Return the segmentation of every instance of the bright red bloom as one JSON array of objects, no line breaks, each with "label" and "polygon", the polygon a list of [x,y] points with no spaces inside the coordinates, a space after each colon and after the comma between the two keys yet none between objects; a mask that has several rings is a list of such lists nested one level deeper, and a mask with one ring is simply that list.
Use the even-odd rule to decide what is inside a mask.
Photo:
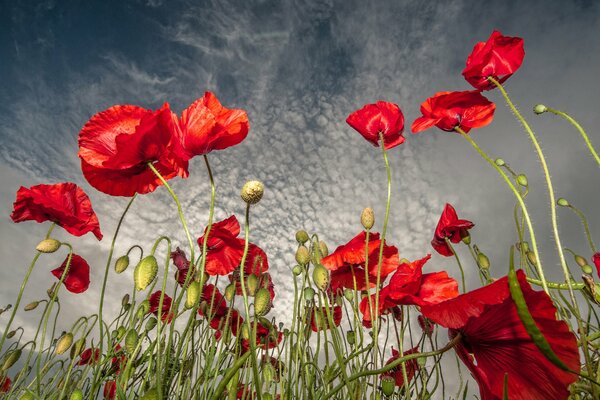
[{"label": "bright red bloom", "polygon": [[[503,398],[504,375],[508,373],[508,398],[516,400],[566,399],[569,395],[568,386],[577,380],[577,375],[560,370],[545,357],[532,341],[519,317],[509,290],[507,277],[503,277],[491,284],[436,305],[426,305],[421,308],[424,315],[438,324],[448,328],[450,338],[461,333],[461,340],[455,348],[456,352],[469,369],[478,383],[482,400],[499,400]],[[573,371],[580,372],[579,352],[576,338],[565,322],[556,320],[556,309],[550,297],[542,291],[534,291],[526,280],[525,275],[520,269],[517,273],[519,283],[529,310],[539,328],[558,357]]]},{"label": "bright red bloom", "polygon": [[[171,310],[172,298],[166,294],[164,294],[162,306],[161,311],[161,321],[171,323],[174,317],[174,313]],[[149,297],[149,301],[150,305],[149,312],[158,317],[159,306],[160,304],[161,291],[156,291]]]},{"label": "bright red bloom", "polygon": [[6,393],[10,391],[12,383],[11,379],[7,376],[0,376],[0,393]]},{"label": "bright red bloom", "polygon": [[592,260],[597,270],[598,275],[600,276],[600,252],[596,252],[592,257]]},{"label": "bright red bloom", "polygon": [[396,104],[383,101],[379,101],[374,104],[369,104],[347,116],[346,122],[357,131],[368,141],[377,147],[379,146],[380,134],[383,134],[384,147],[387,150],[403,143],[406,139],[401,135],[404,128],[404,117],[402,112]]},{"label": "bright red bloom", "polygon": [[[73,293],[80,293],[84,292],[89,288],[90,280],[90,268],[87,262],[80,256],[76,254],[72,254],[72,256],[66,276],[63,282],[67,290]],[[67,256],[61,266],[51,271],[51,272],[56,278],[60,280],[66,268],[69,257]]]},{"label": "bright red bloom", "polygon": [[117,388],[115,380],[107,380],[104,386],[103,393],[105,399],[108,400],[114,400],[116,396],[116,388]]},{"label": "bright red bloom", "polygon": [[[191,269],[193,275],[196,268],[189,262],[185,254],[178,246],[175,251],[171,252],[171,259],[176,267],[175,278],[179,285],[182,286],[185,282],[187,275]],[[192,277],[189,281],[191,282]]]},{"label": "bright red bloom", "polygon": [[466,62],[466,66],[462,73],[466,80],[478,90],[489,90],[495,88],[494,84],[489,82],[487,78],[491,77],[503,84],[521,65],[525,55],[523,39],[518,37],[511,37],[503,36],[499,31],[494,31],[486,42],[479,42],[474,47]]},{"label": "bright red bloom", "polygon": [[97,363],[100,357],[100,349],[98,348],[89,348],[87,349],[86,349],[81,353],[79,361],[78,360],[77,365],[81,366],[84,365],[88,365]]},{"label": "bright red bloom", "polygon": [[246,138],[249,130],[249,121],[245,111],[238,109],[228,109],[223,107],[215,95],[210,92],[205,92],[204,96],[193,103],[183,112],[179,123],[180,133],[180,139],[188,159],[196,155],[203,155],[215,150],[221,150],[238,144]]},{"label": "bright red bloom", "polygon": [[[318,332],[320,330],[328,330],[333,328],[330,325],[329,320],[327,315],[327,311],[326,307],[319,307],[311,309],[311,314],[310,318],[311,322],[311,327],[314,332]],[[334,306],[329,308],[329,312],[336,327],[340,325],[342,318],[342,310],[341,306]]]},{"label": "bright red bloom", "polygon": [[[367,289],[365,276],[366,250],[366,233],[363,231],[353,238],[347,244],[340,246],[331,254],[321,260],[321,262],[328,270],[332,271],[331,276],[331,288],[334,293],[341,288],[347,288],[354,289],[356,284],[356,290],[362,290]],[[369,261],[368,270],[370,287],[374,287],[376,282],[378,265],[379,249],[381,242],[378,233],[370,233],[368,247]],[[384,249],[381,267],[381,281],[398,267],[399,261],[398,251],[396,247],[384,244]]]},{"label": "bright red bloom", "polygon": [[226,301],[224,297],[216,286],[209,284],[204,286],[202,293],[200,305],[198,309],[198,315],[210,318],[221,317],[226,315],[228,309]]},{"label": "bright red bloom", "polygon": [[477,91],[465,91],[461,92],[439,92],[426,100],[421,105],[420,110],[423,116],[416,119],[412,124],[411,129],[413,133],[417,133],[435,126],[444,131],[453,131],[459,126],[464,132],[468,132],[473,128],[478,128],[483,127],[492,122],[494,113],[496,106]]},{"label": "bright red bloom", "polygon": [[17,192],[16,200],[14,204],[11,219],[16,223],[29,220],[33,220],[39,223],[46,221],[51,221],[62,227],[73,236],[81,236],[89,232],[93,233],[99,241],[103,236],[101,232],[98,219],[92,207],[90,199],[84,191],[74,183],[67,182],[49,185],[45,184],[36,185],[29,188],[21,187]]},{"label": "bright red bloom", "polygon": [[468,234],[468,230],[475,226],[471,221],[458,218],[456,211],[453,206],[447,203],[438,222],[433,238],[431,242],[433,248],[440,254],[447,257],[455,255],[444,239],[446,238],[453,243],[458,243]]},{"label": "bright red bloom", "polygon": [[79,135],[79,156],[82,161],[82,171],[88,182],[98,190],[113,196],[132,196],[136,193],[145,194],[153,191],[163,183],[148,166],[150,162],[167,181],[175,176],[188,177],[188,164],[177,135],[177,119],[166,102],[161,109],[154,111],[131,105],[118,105],[96,114],[85,124]]},{"label": "bright red bloom", "polygon": [[[395,385],[400,387],[404,386],[404,381],[402,368],[402,364],[400,364],[391,370],[381,375],[383,377],[388,376],[393,377],[395,381]],[[417,359],[412,359],[404,363],[408,380],[410,382],[413,378],[416,372],[419,368],[418,364]],[[399,358],[400,358],[400,353],[392,347],[392,357],[386,361],[386,366]],[[418,346],[407,351],[403,352],[403,356],[411,354],[418,353],[419,349]]]},{"label": "bright red bloom", "polygon": [[[227,275],[240,265],[244,250],[244,240],[236,237],[240,234],[240,226],[238,220],[234,215],[224,220],[213,224],[209,233],[207,241],[207,250],[205,272],[210,275]],[[203,246],[204,235],[197,240],[201,250]],[[205,228],[205,236],[207,228]]]}]

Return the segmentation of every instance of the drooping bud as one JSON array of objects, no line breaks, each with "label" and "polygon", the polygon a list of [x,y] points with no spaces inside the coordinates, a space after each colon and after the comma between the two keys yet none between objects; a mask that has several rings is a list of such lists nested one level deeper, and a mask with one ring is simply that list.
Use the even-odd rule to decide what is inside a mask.
[{"label": "drooping bud", "polygon": [[547,108],[545,105],[541,104],[538,104],[534,106],[533,111],[535,114],[539,115],[543,113],[547,112]]},{"label": "drooping bud", "polygon": [[309,240],[309,236],[307,232],[304,230],[298,230],[296,233],[296,241],[301,245],[305,243]]},{"label": "drooping bud", "polygon": [[126,352],[130,355],[133,354],[138,344],[139,340],[138,334],[137,333],[134,329],[130,329],[127,333],[125,337],[125,348]]},{"label": "drooping bud", "polygon": [[65,353],[71,346],[73,342],[73,334],[69,332],[61,336],[57,342],[55,352],[58,355]]},{"label": "drooping bud", "polygon": [[189,285],[186,290],[186,295],[185,308],[190,309],[194,307],[198,303],[200,296],[200,292],[202,288],[200,282],[192,281]]},{"label": "drooping bud", "polygon": [[80,338],[71,346],[70,357],[72,360],[79,356],[83,351],[85,347],[86,342],[85,338]]},{"label": "drooping bud", "polygon": [[137,312],[136,317],[138,320],[142,320],[147,313],[149,312],[150,308],[150,304],[148,299],[142,301],[139,306]]},{"label": "drooping bud", "polygon": [[348,344],[353,345],[355,344],[356,340],[356,335],[355,331],[351,330],[348,330],[346,334],[346,337]]},{"label": "drooping bud", "polygon": [[50,238],[48,239],[43,240],[36,246],[36,250],[43,253],[53,253],[57,251],[61,246],[61,242],[55,239]]},{"label": "drooping bud", "polygon": [[591,275],[593,272],[593,268],[589,265],[585,265],[580,268],[582,268],[582,272],[586,274]]},{"label": "drooping bud", "polygon": [[300,245],[297,250],[295,257],[297,262],[301,265],[307,265],[310,261],[310,253],[308,249],[304,245]]},{"label": "drooping bud", "polygon": [[496,160],[494,161],[497,166],[501,167],[505,165],[506,164],[504,160],[501,158],[496,158],[498,159],[494,159]]},{"label": "drooping bud", "polygon": [[315,293],[314,289],[313,289],[310,287],[306,287],[303,292],[304,300],[308,302],[312,301],[314,299]]},{"label": "drooping bud", "polygon": [[574,258],[577,264],[581,267],[583,267],[588,264],[586,259],[583,257],[579,255],[575,255]]},{"label": "drooping bud", "polygon": [[323,241],[319,241],[319,249],[321,258],[326,257],[329,255],[329,251],[327,246],[325,242]]},{"label": "drooping bud", "polygon": [[16,330],[12,330],[5,336],[9,339],[10,339],[15,336],[16,332]]},{"label": "drooping bud", "polygon": [[344,288],[344,297],[345,297],[347,301],[352,302],[354,298],[354,292],[350,289],[346,288],[345,290]]},{"label": "drooping bud", "polygon": [[375,220],[374,214],[374,210],[372,208],[368,207],[364,208],[361,214],[361,223],[364,228],[364,229],[369,230],[373,227]]},{"label": "drooping bud", "polygon": [[250,296],[254,296],[258,288],[259,282],[258,277],[254,274],[250,274],[247,278],[247,283],[248,295]]},{"label": "drooping bud", "polygon": [[318,288],[323,291],[326,291],[329,286],[330,281],[329,272],[322,264],[317,264],[313,270],[313,281]]},{"label": "drooping bud", "polygon": [[123,337],[124,337],[126,333],[126,329],[124,326],[120,326],[117,328],[117,332],[116,337],[118,342],[120,342]]},{"label": "drooping bud", "polygon": [[136,290],[141,291],[147,288],[150,284],[156,277],[158,270],[158,264],[156,259],[153,255],[149,255],[141,260],[137,265],[134,271],[134,281]]},{"label": "drooping bud", "polygon": [[394,393],[395,389],[395,379],[391,376],[383,376],[381,379],[381,387],[383,394],[387,397],[389,397]]},{"label": "drooping bud", "polygon": [[477,256],[477,262],[482,269],[489,269],[490,265],[490,262],[488,257],[483,253],[479,252]]},{"label": "drooping bud", "polygon": [[69,400],[83,400],[83,393],[81,389],[75,389],[71,394],[71,395],[69,398]]},{"label": "drooping bud", "polygon": [[537,266],[538,260],[537,262],[537,258],[534,252],[530,251],[529,250],[526,254],[527,258],[529,261],[533,266]]},{"label": "drooping bud", "polygon": [[155,388],[151,388],[153,389],[148,390],[144,395],[138,398],[138,400],[158,400],[159,396],[158,395],[158,390]]},{"label": "drooping bud", "polygon": [[557,204],[560,206],[565,207],[569,207],[570,205],[570,203],[564,198],[560,198],[557,200]]},{"label": "drooping bud", "polygon": [[250,205],[258,203],[261,199],[264,193],[264,186],[261,181],[253,180],[254,181],[249,181],[245,183],[241,191],[241,196],[245,203],[250,204]]},{"label": "drooping bud", "polygon": [[[265,382],[272,382],[276,377],[277,372],[276,371],[274,366],[269,362],[264,362],[262,365],[262,375]],[[265,398],[263,394],[263,399]]]},{"label": "drooping bud", "polygon": [[24,311],[31,311],[35,309],[39,305],[39,301],[35,301],[28,304],[24,307]]},{"label": "drooping bud", "polygon": [[298,265],[297,265],[293,267],[292,271],[295,276],[299,276],[302,272],[303,270],[302,266]]},{"label": "drooping bud", "polygon": [[224,295],[227,300],[227,301],[232,302],[236,294],[236,288],[234,284],[232,284],[234,283],[230,284],[225,288]]},{"label": "drooping bud", "polygon": [[266,315],[270,311],[271,307],[271,299],[269,290],[265,288],[261,288],[256,291],[255,296],[254,303],[255,315],[260,316]]},{"label": "drooping bud", "polygon": [[119,274],[123,272],[128,268],[130,260],[128,255],[123,255],[116,260],[114,267],[115,272]]},{"label": "drooping bud", "polygon": [[127,307],[125,306],[130,304],[129,303],[130,297],[128,293],[126,293],[122,298],[122,299],[121,303],[123,307]]},{"label": "drooping bud", "polygon": [[58,301],[57,290],[58,290],[58,286],[56,282],[55,281],[49,289],[47,289],[47,294],[49,298],[50,299],[54,298],[57,302]]},{"label": "drooping bud", "polygon": [[145,328],[146,331],[149,332],[155,328],[157,324],[157,319],[153,317],[151,317],[146,321]]},{"label": "drooping bud", "polygon": [[19,359],[21,357],[22,351],[22,350],[18,348],[6,354],[6,355],[3,362],[1,368],[0,366],[0,371],[6,371],[12,367]]},{"label": "drooping bud", "polygon": [[520,185],[524,187],[527,187],[528,185],[528,180],[525,174],[519,174],[516,178],[517,183]]}]

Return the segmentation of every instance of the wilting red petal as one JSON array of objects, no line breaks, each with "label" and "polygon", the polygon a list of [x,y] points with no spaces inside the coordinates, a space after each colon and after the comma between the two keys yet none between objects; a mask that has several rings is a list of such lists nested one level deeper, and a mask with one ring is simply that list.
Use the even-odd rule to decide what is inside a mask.
[{"label": "wilting red petal", "polygon": [[[313,308],[311,312],[311,327],[314,332],[318,332],[320,330],[327,330],[332,329],[327,314],[327,307],[320,307],[318,308]],[[342,318],[342,310],[341,306],[334,306],[329,308],[329,312],[331,316],[333,322],[336,327],[340,325]]]},{"label": "wilting red petal", "polygon": [[405,138],[401,135],[404,127],[404,117],[399,107],[393,103],[383,101],[379,101],[374,104],[369,104],[358,110],[348,116],[346,122],[357,131],[368,141],[377,147],[379,146],[380,134],[383,134],[384,145],[385,149],[390,149],[404,142]]},{"label": "wilting red petal", "polygon": [[[174,316],[174,314],[171,310],[172,298],[166,294],[164,294],[162,306],[161,311],[161,321],[171,323]],[[160,304],[161,291],[156,291],[149,297],[149,301],[150,305],[149,312],[158,317],[159,306]]]},{"label": "wilting red petal", "polygon": [[468,230],[472,228],[474,225],[471,221],[459,219],[453,206],[447,203],[439,220],[431,243],[433,248],[440,254],[448,257],[454,255],[451,248],[448,245],[445,240],[447,238],[453,243],[459,243],[464,235],[466,235]]},{"label": "wilting red petal", "polygon": [[[544,356],[530,338],[517,313],[515,305],[510,295],[507,278],[504,277],[491,284],[440,304],[421,307],[423,314],[443,326],[449,327],[451,338],[460,333],[463,338],[456,348],[458,355],[471,371],[479,386],[482,400],[495,400],[503,398],[504,375],[508,373],[508,398],[520,400],[565,399],[569,396],[568,386],[578,378],[575,374],[560,370]],[[565,322],[556,320],[556,309],[550,297],[542,291],[534,291],[528,283],[522,271],[517,271],[517,276],[529,310],[539,328],[558,357],[571,369],[576,372],[580,371],[579,354],[576,338]]]},{"label": "wilting red petal", "polygon": [[462,92],[438,92],[434,96],[427,99],[421,104],[421,112],[423,116],[416,119],[411,126],[411,132],[417,133],[435,126],[444,131],[453,131],[459,127],[465,132],[469,132],[473,128],[479,128],[487,125],[492,122],[495,109],[495,104],[491,102],[477,91],[464,91]]},{"label": "wilting red petal", "polygon": [[494,84],[489,82],[487,78],[492,77],[501,83],[507,80],[521,65],[525,54],[523,39],[518,37],[511,37],[503,36],[499,31],[494,31],[486,42],[480,42],[475,45],[472,52],[467,59],[465,68],[462,73],[466,80],[478,90],[489,90],[495,88]]},{"label": "wilting red petal", "polygon": [[195,270],[194,266],[188,261],[186,256],[184,252],[178,247],[177,247],[175,251],[171,252],[171,258],[173,262],[177,269],[175,273],[175,278],[180,286],[184,284],[186,280],[188,274],[191,266],[192,274],[193,274]]},{"label": "wilting red petal", "polygon": [[98,348],[89,348],[87,349],[86,349],[81,353],[79,361],[77,363],[78,366],[93,364],[97,363],[100,357],[100,349]]},{"label": "wilting red petal", "polygon": [[11,219],[16,223],[29,220],[33,220],[37,222],[51,221],[62,227],[74,236],[81,236],[91,231],[99,241],[103,236],[101,232],[98,219],[92,207],[90,199],[84,191],[74,183],[67,182],[49,185],[43,184],[33,186],[29,189],[22,187],[18,190],[11,215]]},{"label": "wilting red petal", "polygon": [[[402,364],[399,364],[398,366],[387,372],[381,375],[382,377],[386,376],[390,376],[394,378],[396,386],[404,386],[404,380],[402,368]],[[412,380],[416,372],[419,368],[418,363],[416,359],[412,359],[404,363],[407,376],[409,382]],[[387,360],[386,365],[391,363],[401,357],[399,352],[392,347],[392,357]],[[403,353],[403,356],[420,352],[418,346]]]},{"label": "wilting red petal", "polygon": [[[63,282],[67,290],[73,293],[80,293],[84,292],[89,288],[90,280],[90,268],[87,262],[80,256],[73,253],[67,274]],[[66,268],[69,257],[67,257],[61,266],[51,271],[54,276],[59,279],[61,278]]]}]

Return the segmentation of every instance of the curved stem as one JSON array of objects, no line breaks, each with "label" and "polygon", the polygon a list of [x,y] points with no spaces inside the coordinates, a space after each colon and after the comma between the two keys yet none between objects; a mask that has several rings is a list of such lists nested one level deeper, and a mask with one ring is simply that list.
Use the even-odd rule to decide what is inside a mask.
[{"label": "curved stem", "polygon": [[560,116],[564,118],[568,121],[579,131],[587,146],[590,152],[595,159],[598,165],[600,166],[600,157],[594,148],[586,133],[579,123],[567,114],[561,111],[547,107],[547,111],[553,114]]},{"label": "curved stem", "polygon": [[[546,282],[547,286],[552,289],[561,290],[569,290],[569,285],[565,283]],[[571,283],[571,288],[575,290],[582,290],[585,288],[585,284],[581,283]],[[526,278],[528,282],[539,286],[542,286],[542,282],[543,281],[528,277]]]},{"label": "curved stem", "polygon": [[452,252],[454,256],[460,270],[462,283],[462,287],[463,293],[466,293],[466,289],[465,276],[463,268],[460,260],[458,255],[455,250],[450,241],[446,236],[444,239],[446,243]]},{"label": "curved stem", "polygon": [[580,219],[583,225],[588,242],[592,253],[596,253],[597,251],[591,235],[588,222],[585,216],[579,209],[574,206],[569,204],[569,208],[573,210],[578,216]]}]

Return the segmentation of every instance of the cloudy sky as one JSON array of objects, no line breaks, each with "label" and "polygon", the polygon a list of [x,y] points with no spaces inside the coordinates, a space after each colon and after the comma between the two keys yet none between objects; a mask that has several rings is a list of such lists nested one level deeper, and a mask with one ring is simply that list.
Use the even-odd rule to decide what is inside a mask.
[{"label": "cloudy sky", "polygon": [[[320,235],[332,250],[360,232],[359,212],[366,206],[374,207],[380,230],[385,206],[385,169],[380,152],[344,123],[349,112],[380,99],[400,104],[409,125],[419,114],[419,103],[439,90],[470,90],[460,73],[475,42],[486,40],[494,29],[525,39],[526,58],[522,67],[507,83],[507,89],[538,134],[548,158],[558,197],[563,195],[587,214],[596,240],[600,240],[599,185],[598,170],[577,132],[563,121],[549,115],[535,116],[529,110],[539,102],[569,112],[587,128],[592,141],[600,149],[600,79],[600,4],[593,1],[316,1],[223,1],[165,2],[158,0],[88,2],[89,1],[0,2],[0,250],[2,255],[0,305],[12,302],[37,244],[49,227],[32,222],[15,224],[8,219],[18,186],[73,180],[88,191],[106,237],[100,244],[92,237],[72,238],[58,228],[55,237],[69,241],[93,268],[91,291],[81,296],[65,294],[63,302],[89,314],[95,311],[109,243],[127,199],[109,197],[92,189],[82,176],[77,155],[77,135],[92,114],[116,104],[133,104],[156,109],[167,100],[178,113],[207,90],[213,91],[226,106],[247,109],[252,128],[246,140],[238,146],[208,155],[217,181],[217,220],[235,213],[241,221],[245,204],[239,199],[239,190],[247,179],[261,179],[267,188],[263,199],[252,211],[251,240],[267,250],[278,297],[274,310],[284,321],[291,302],[290,268],[294,265],[294,233],[299,227]],[[445,202],[453,203],[461,217],[474,221],[473,240],[491,258],[493,275],[506,274],[508,246],[516,240],[512,220],[514,199],[499,177],[460,136],[431,129],[417,136],[406,133],[407,142],[389,152],[393,179],[392,208],[388,238],[405,258],[414,259],[432,251],[429,242]],[[492,125],[472,133],[472,137],[494,157],[503,157],[515,170],[528,174],[532,192],[529,201],[548,276],[559,278],[559,267],[550,230],[548,201],[538,163],[529,142],[496,90],[486,95],[499,106]],[[157,235],[168,234],[178,243],[185,243],[174,205],[163,188],[136,200],[119,237],[117,255],[136,242],[149,249]],[[209,183],[202,159],[191,162],[190,179],[171,181],[183,203],[188,223],[196,237],[203,230],[208,217]],[[48,271],[62,261],[64,254],[41,257],[23,302],[39,298],[53,279]],[[579,222],[567,210],[558,210],[564,245],[590,258]],[[132,282],[130,274],[110,275],[109,303],[115,307]],[[453,260],[434,255],[428,266],[432,270],[446,269],[459,278]],[[29,328],[33,322],[20,312],[15,323]],[[466,263],[472,288],[478,280],[472,264]]]}]

